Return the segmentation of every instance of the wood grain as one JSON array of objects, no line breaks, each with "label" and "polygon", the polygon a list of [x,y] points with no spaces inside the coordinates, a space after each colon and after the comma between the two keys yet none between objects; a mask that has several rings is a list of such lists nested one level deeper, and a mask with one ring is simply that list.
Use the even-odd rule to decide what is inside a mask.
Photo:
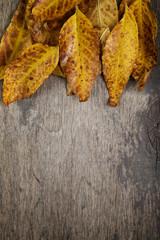
[{"label": "wood grain", "polygon": [[[98,77],[94,86],[91,97],[87,103],[79,103],[76,96],[66,97],[66,83],[64,79],[50,76],[36,94],[26,100],[11,104],[8,109],[4,106],[1,95],[0,108],[0,203],[0,240],[160,240],[160,165],[155,166],[156,156],[156,151],[150,148],[147,133],[146,115],[150,105],[154,102],[155,98],[159,98],[160,88],[160,65],[153,70],[145,90],[140,94],[134,88],[134,80],[130,81],[123,95],[117,108],[112,108],[107,105],[108,93],[104,82],[101,77]],[[0,38],[9,24],[12,15],[18,5],[19,0],[0,0]],[[152,7],[156,12],[158,19],[160,19],[160,0],[152,0]],[[157,41],[157,45],[160,51],[160,20]]]}]

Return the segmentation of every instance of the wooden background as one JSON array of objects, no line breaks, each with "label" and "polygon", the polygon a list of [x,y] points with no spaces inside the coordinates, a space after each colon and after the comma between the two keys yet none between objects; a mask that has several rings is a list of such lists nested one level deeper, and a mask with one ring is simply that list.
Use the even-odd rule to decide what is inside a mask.
[{"label": "wooden background", "polygon": [[[48,78],[35,95],[26,100],[11,104],[8,108],[4,106],[1,95],[0,108],[0,240],[160,240],[160,165],[156,163],[157,152],[151,146],[147,133],[147,121],[146,115],[152,103],[153,110],[159,107],[155,102],[160,96],[160,65],[153,70],[145,89],[140,95],[135,89],[133,79],[129,82],[117,108],[112,108],[107,105],[108,93],[102,78],[98,77],[94,86],[91,97],[87,103],[79,103],[76,96],[66,97],[66,83],[64,79],[52,76]],[[19,0],[0,0],[0,38],[10,22],[11,17],[18,5]],[[158,18],[160,21],[160,0],[152,0],[152,7],[156,12]],[[157,45],[160,50],[160,29],[157,38]],[[158,119],[159,115],[155,112],[150,116]]]}]

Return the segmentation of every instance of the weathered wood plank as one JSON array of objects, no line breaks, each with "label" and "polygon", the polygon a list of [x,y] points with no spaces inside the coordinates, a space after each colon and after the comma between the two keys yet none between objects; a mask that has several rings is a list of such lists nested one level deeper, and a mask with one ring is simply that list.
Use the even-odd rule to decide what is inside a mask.
[{"label": "weathered wood plank", "polygon": [[[51,76],[38,91],[35,95],[26,100],[11,104],[8,109],[4,106],[1,95],[0,108],[0,144],[0,240],[39,240],[95,240],[160,240],[160,198],[159,194],[160,174],[159,164],[155,166],[156,155],[155,151],[149,151],[148,138],[146,132],[146,114],[150,104],[160,94],[160,65],[152,73],[145,90],[140,95],[134,88],[135,83],[131,79],[121,99],[118,107],[113,109],[107,105],[108,93],[103,80],[99,77],[94,86],[91,98],[87,103],[79,103],[76,97],[66,97],[65,83],[64,79]],[[0,36],[2,36],[19,1],[0,0]],[[160,20],[160,5],[158,0],[152,0],[152,6]],[[157,45],[160,50],[160,32],[158,32]]]}]

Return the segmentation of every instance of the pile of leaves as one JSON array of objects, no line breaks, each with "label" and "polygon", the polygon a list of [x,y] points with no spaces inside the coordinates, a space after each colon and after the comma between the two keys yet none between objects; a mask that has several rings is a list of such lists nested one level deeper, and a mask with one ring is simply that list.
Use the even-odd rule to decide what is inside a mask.
[{"label": "pile of leaves", "polygon": [[158,53],[155,43],[155,39],[157,34],[157,21],[155,13],[149,7],[150,0],[123,0],[118,11],[117,0],[22,0],[9,25],[1,41],[0,48],[0,79],[4,79],[3,88],[3,101],[7,106],[12,102],[27,98],[37,90],[51,73],[67,78],[67,95],[76,94],[81,102],[87,101],[90,96],[92,88],[97,76],[102,73],[108,88],[110,99],[110,106],[116,107],[121,95],[131,75],[135,79],[137,91],[141,91],[145,86],[147,79],[153,68],[157,65]]}]

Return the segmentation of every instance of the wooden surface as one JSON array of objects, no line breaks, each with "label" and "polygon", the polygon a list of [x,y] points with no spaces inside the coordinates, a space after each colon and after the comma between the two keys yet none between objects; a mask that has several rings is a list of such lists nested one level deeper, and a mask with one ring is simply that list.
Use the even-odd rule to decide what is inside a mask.
[{"label": "wooden surface", "polygon": [[[160,65],[153,70],[146,88],[140,95],[134,88],[134,80],[130,81],[123,95],[117,108],[112,108],[107,105],[108,94],[104,81],[99,77],[96,82],[90,100],[85,103],[79,103],[77,97],[66,97],[66,83],[64,79],[51,76],[38,91],[35,95],[26,100],[11,104],[9,108],[5,107],[2,101],[2,95],[0,101],[0,204],[0,240],[160,240],[160,168],[158,163],[156,168],[157,150],[151,147],[147,133],[148,116],[146,112],[151,111],[157,98],[160,99]],[[10,19],[18,4],[19,0],[0,0],[0,38],[9,24]],[[152,6],[160,21],[160,0],[152,0]],[[160,31],[158,31],[157,45],[160,50]],[[155,113],[150,116],[155,117]]]}]

